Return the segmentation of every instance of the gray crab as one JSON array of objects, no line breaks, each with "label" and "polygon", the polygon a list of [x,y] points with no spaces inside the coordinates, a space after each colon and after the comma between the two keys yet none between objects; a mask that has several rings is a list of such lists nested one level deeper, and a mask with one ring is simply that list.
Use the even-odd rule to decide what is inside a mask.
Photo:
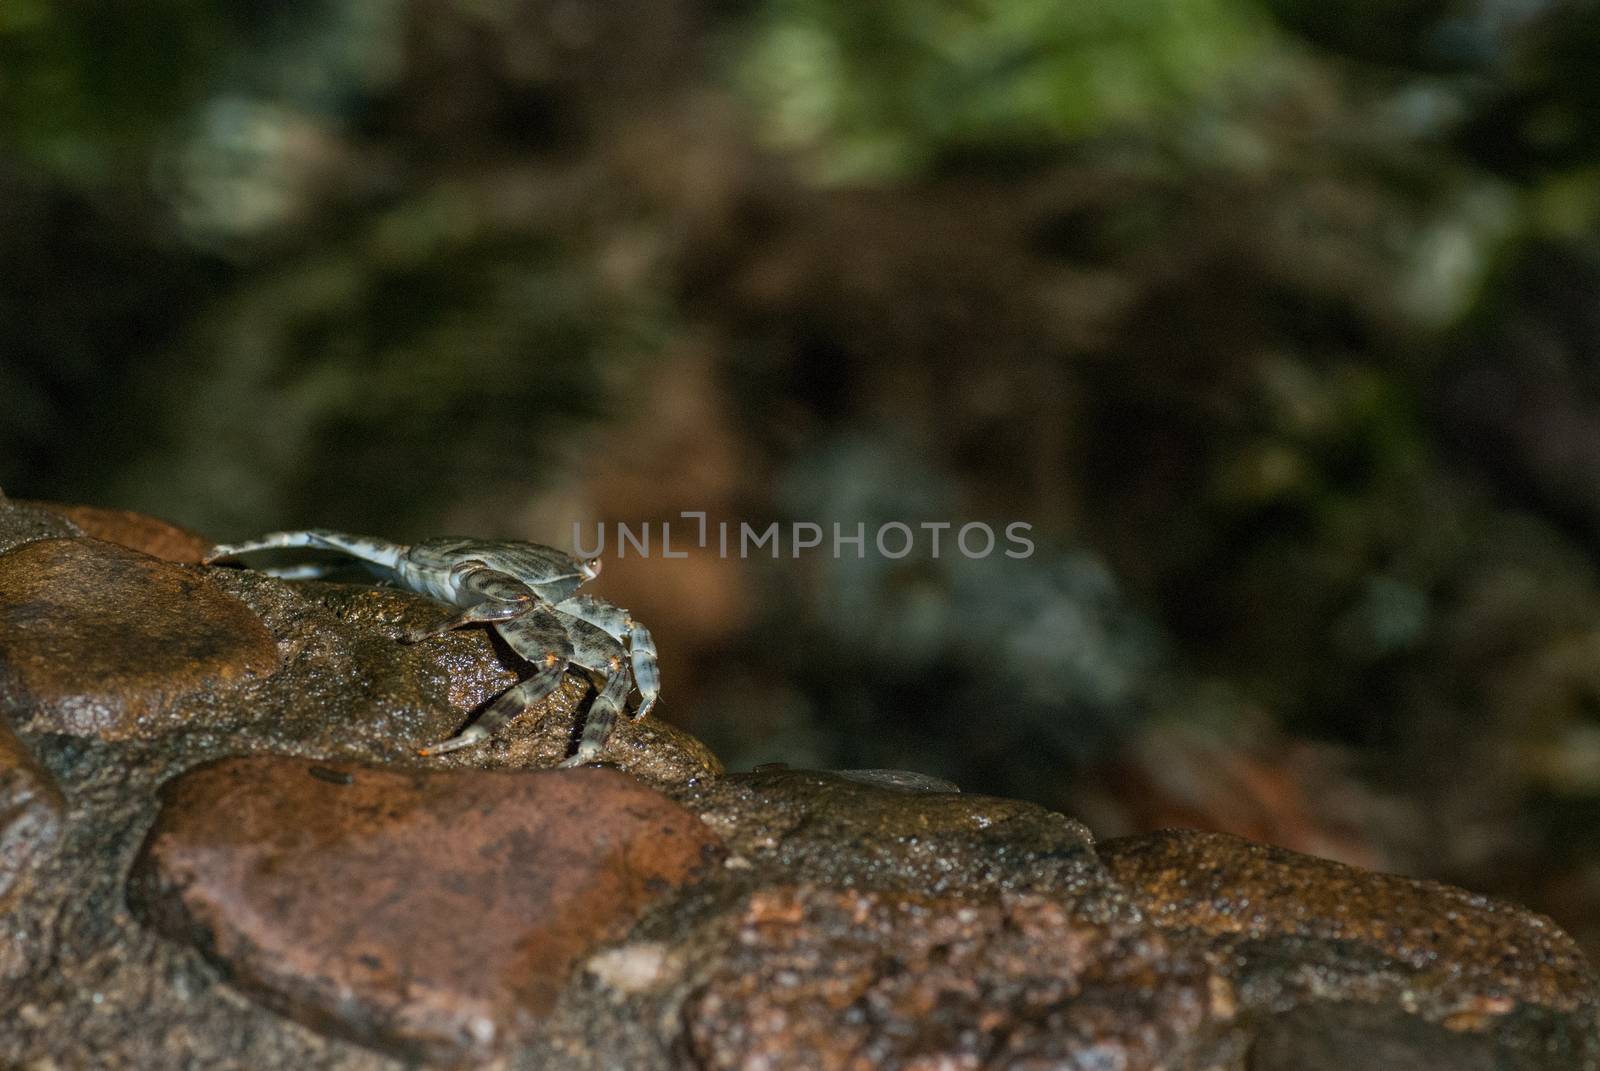
[{"label": "gray crab", "polygon": [[[596,676],[598,689],[577,752],[561,765],[574,766],[592,761],[601,750],[636,684],[641,698],[634,717],[644,717],[658,699],[660,684],[655,645],[648,629],[633,620],[626,610],[594,597],[575,595],[577,588],[600,573],[600,559],[580,560],[555,548],[527,542],[442,538],[409,545],[321,529],[276,532],[245,542],[217,546],[205,560],[207,564],[267,549],[307,547],[342,552],[406,589],[461,608],[461,613],[428,632],[409,634],[402,642],[416,642],[466,624],[489,623],[516,653],[535,667],[534,675],[506,689],[460,734],[418,751],[424,757],[480,744],[499,728],[552,693],[570,663]],[[334,566],[313,563],[264,569],[271,575],[292,579],[316,578]]]}]

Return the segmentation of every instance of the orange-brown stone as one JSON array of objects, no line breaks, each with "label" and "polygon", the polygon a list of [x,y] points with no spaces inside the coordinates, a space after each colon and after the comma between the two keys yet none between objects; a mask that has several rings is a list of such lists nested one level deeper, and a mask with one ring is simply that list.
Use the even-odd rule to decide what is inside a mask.
[{"label": "orange-brown stone", "polygon": [[1197,1052],[1205,1037],[1227,1029],[1236,1011],[1227,987],[1201,958],[1173,956],[1165,942],[1126,922],[1084,917],[1049,896],[1023,895],[971,899],[799,885],[765,888],[749,898],[716,969],[684,1008],[689,1044],[697,1067],[730,1071],[752,1068],[863,1071],[870,1068],[1117,1068],[1136,1071],[1190,1065],[1181,1059]]},{"label": "orange-brown stone", "polygon": [[62,516],[75,524],[89,537],[121,545],[165,560],[196,565],[213,547],[212,542],[199,534],[156,517],[134,511],[97,506],[35,501],[24,504]]},{"label": "orange-brown stone", "polygon": [[1546,917],[1453,886],[1372,872],[1223,834],[1184,830],[1170,830],[1102,843],[1098,850],[1104,865],[1157,929],[1219,939],[1299,938],[1363,948],[1420,972],[1435,972],[1447,985],[1458,1013],[1480,1014],[1482,1025],[1522,1003],[1566,1011],[1594,1005],[1595,979],[1577,944]]},{"label": "orange-brown stone", "polygon": [[192,942],[223,968],[235,985],[292,1018],[410,1059],[449,1061],[483,1058],[515,1039],[551,1009],[574,962],[598,942],[622,935],[646,904],[696,877],[719,853],[719,841],[703,823],[667,798],[616,771],[598,769],[528,772],[406,772],[277,758],[228,759],[187,773],[166,788],[164,807],[137,863],[132,888],[145,916],[174,939]]},{"label": "orange-brown stone", "polygon": [[20,729],[116,739],[154,735],[172,727],[164,717],[176,699],[272,672],[280,665],[276,642],[253,612],[210,582],[200,571],[94,539],[45,539],[31,542],[0,556],[0,707]]}]

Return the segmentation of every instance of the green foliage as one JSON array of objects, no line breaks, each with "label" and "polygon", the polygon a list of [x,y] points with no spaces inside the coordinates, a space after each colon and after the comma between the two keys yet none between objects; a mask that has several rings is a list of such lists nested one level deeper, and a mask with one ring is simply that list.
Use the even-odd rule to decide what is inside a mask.
[{"label": "green foliage", "polygon": [[60,4],[47,0],[0,0],[0,143],[68,180],[91,181],[106,178],[160,135],[166,125],[201,96],[222,56],[228,32],[215,4],[204,0],[151,0],[133,5],[110,0]]},{"label": "green foliage", "polygon": [[737,57],[737,81],[762,109],[766,136],[779,147],[815,151],[822,176],[840,181],[911,173],[950,152],[1058,145],[1127,124],[1155,121],[1215,91],[1266,41],[1266,22],[1247,0],[1053,0],[882,0],[767,0]]},{"label": "green foliage", "polygon": [[559,467],[564,443],[611,411],[615,379],[635,356],[651,348],[659,322],[648,296],[620,299],[586,270],[577,252],[550,235],[489,235],[474,225],[433,231],[434,200],[420,197],[342,245],[253,276],[199,320],[138,405],[149,406],[166,435],[123,472],[111,497],[134,498],[221,532],[245,532],[275,523],[325,523],[417,535],[442,522],[437,514],[475,487],[524,489]]}]

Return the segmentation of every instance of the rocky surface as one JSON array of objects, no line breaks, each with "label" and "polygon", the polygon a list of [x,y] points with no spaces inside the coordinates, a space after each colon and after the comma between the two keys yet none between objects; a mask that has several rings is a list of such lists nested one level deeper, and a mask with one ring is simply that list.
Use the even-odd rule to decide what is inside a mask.
[{"label": "rocky surface", "polygon": [[[1589,967],[1568,938],[1546,918],[1450,886],[1373,873],[1220,834],[1175,830],[1106,842],[1098,854],[1114,879],[1134,897],[1144,915],[1160,932],[1199,938],[1213,948],[1313,942],[1386,959],[1407,980],[1406,1004],[1434,1019],[1465,1029],[1480,1029],[1514,1006],[1573,1011],[1583,1006],[1591,979]],[[1448,987],[1415,983],[1448,975]]]},{"label": "rocky surface", "polygon": [[198,564],[211,549],[212,543],[199,534],[157,518],[131,511],[85,505],[44,502],[23,502],[18,504],[63,518],[77,528],[81,534],[134,549],[154,557],[185,564]]},{"label": "rocky surface", "polygon": [[0,553],[34,540],[53,537],[69,537],[85,534],[79,527],[66,517],[38,506],[10,500],[0,493]]},{"label": "rocky surface", "polygon": [[963,795],[941,781],[892,771],[821,772],[770,768],[728,775],[699,743],[654,718],[620,725],[600,770],[545,771],[569,753],[590,687],[577,676],[484,747],[421,761],[413,749],[449,734],[524,668],[481,628],[407,646],[396,637],[447,612],[407,592],[342,584],[282,582],[248,570],[196,567],[197,549],[157,522],[0,503],[0,829],[0,1067],[503,1068],[1080,1068],[1305,1071],[1357,1067],[1600,1071],[1596,979],[1569,939],[1544,918],[1458,889],[1366,872],[1216,834],[1164,833],[1096,844],[1083,824],[1023,802]]},{"label": "rocky surface", "polygon": [[0,910],[4,910],[20,892],[21,882],[35,870],[35,859],[51,851],[59,840],[65,804],[61,791],[51,776],[39,766],[28,751],[4,723],[0,723]]},{"label": "rocky surface", "polygon": [[977,900],[798,885],[764,889],[749,897],[735,924],[733,948],[685,1004],[695,1062],[712,1069],[781,1066],[816,1068],[1034,1066],[1154,1067],[1189,1049],[1209,1025],[1232,1016],[1234,998],[1201,963],[1174,961],[1171,949],[1128,918],[1111,921],[1085,917],[1049,894],[1007,895]]},{"label": "rocky surface", "polygon": [[553,1008],[574,959],[601,940],[622,935],[640,909],[663,893],[696,878],[719,857],[716,836],[690,813],[626,775],[602,769],[513,772],[410,772],[261,757],[221,761],[187,772],[166,786],[161,814],[134,869],[131,888],[142,916],[177,941],[193,940],[238,988],[302,1022],[409,1059],[487,1057],[530,1029]]},{"label": "rocky surface", "polygon": [[0,707],[21,728],[114,740],[154,734],[186,723],[181,702],[185,697],[271,674],[280,663],[274,640],[257,616],[198,572],[107,542],[76,538],[36,540],[0,557]]}]

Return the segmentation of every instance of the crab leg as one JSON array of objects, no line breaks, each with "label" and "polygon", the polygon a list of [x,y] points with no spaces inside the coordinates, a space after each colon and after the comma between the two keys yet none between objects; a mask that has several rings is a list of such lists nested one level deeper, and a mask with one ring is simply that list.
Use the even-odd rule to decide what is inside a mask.
[{"label": "crab leg", "polygon": [[625,638],[631,623],[629,611],[591,595],[577,595],[558,602],[555,606],[559,612],[598,628],[619,642]]},{"label": "crab leg", "polygon": [[593,596],[584,595],[567,599],[557,605],[558,611],[600,628],[617,640],[626,642],[632,665],[632,676],[640,691],[641,702],[634,716],[640,719],[647,714],[659,698],[660,678],[655,644],[648,629],[632,619],[628,611]]},{"label": "crab leg", "polygon": [[624,650],[616,638],[595,624],[573,616],[562,614],[568,618],[566,626],[574,645],[573,663],[601,677],[602,684],[588,712],[578,753],[560,765],[571,767],[588,763],[598,755],[609,736],[618,714],[624,708],[633,684]]},{"label": "crab leg", "polygon": [[457,599],[477,599],[456,616],[434,627],[409,633],[402,640],[406,643],[415,643],[463,626],[476,623],[503,623],[526,614],[534,605],[535,594],[525,583],[507,574],[479,566],[462,572],[456,584]]},{"label": "crab leg", "polygon": [[203,560],[206,564],[264,549],[304,547],[341,551],[354,557],[392,570],[397,567],[406,550],[405,546],[376,538],[350,535],[326,529],[310,529],[271,533],[258,538],[235,544],[219,545]]},{"label": "crab leg", "polygon": [[641,701],[634,715],[636,719],[645,717],[658,700],[660,691],[660,675],[657,659],[657,650],[651,633],[644,625],[634,622],[631,627],[628,640],[634,678],[640,693]]},{"label": "crab leg", "polygon": [[[627,675],[628,671],[625,653],[617,639],[596,625],[580,618],[573,617],[562,621],[573,644],[571,663],[607,679],[618,674]],[[561,608],[557,607],[557,618],[570,618]]]},{"label": "crab leg", "polygon": [[580,744],[575,754],[558,765],[564,768],[585,765],[598,757],[611,733],[618,714],[623,710],[631,687],[631,682],[626,668],[619,665],[616,673],[608,678],[590,706]]},{"label": "crab leg", "polygon": [[523,712],[540,702],[556,689],[574,652],[565,627],[548,606],[535,604],[520,616],[496,623],[495,627],[516,653],[536,666],[537,670],[533,676],[509,688],[494,700],[474,722],[457,735],[418,751],[420,755],[431,756],[456,750],[482,742]]}]

